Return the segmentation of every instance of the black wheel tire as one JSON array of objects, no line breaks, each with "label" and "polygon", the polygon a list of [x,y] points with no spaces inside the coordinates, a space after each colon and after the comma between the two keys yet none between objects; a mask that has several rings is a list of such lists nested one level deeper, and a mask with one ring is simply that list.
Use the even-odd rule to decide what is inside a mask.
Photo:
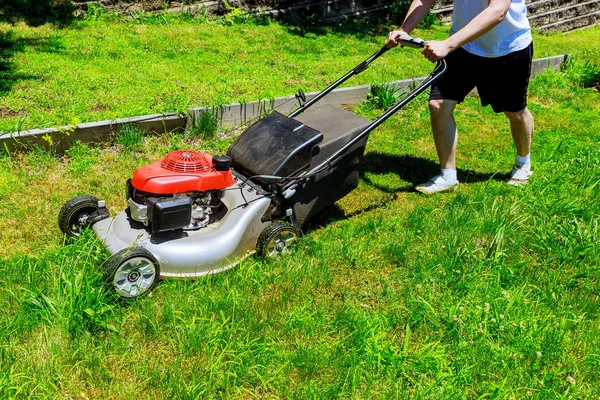
[{"label": "black wheel tire", "polygon": [[289,247],[291,243],[301,236],[301,232],[293,225],[289,223],[281,221],[275,221],[265,228],[258,238],[256,250],[257,250],[257,255],[262,258],[276,258],[289,251]]},{"label": "black wheel tire", "polygon": [[104,269],[104,279],[111,289],[115,290],[118,295],[123,299],[129,300],[147,295],[156,285],[160,279],[160,266],[158,262],[151,252],[141,247],[134,247],[121,250],[110,257],[106,263]]},{"label": "black wheel tire", "polygon": [[87,195],[82,195],[67,201],[60,211],[58,218],[58,224],[61,231],[69,237],[78,237],[84,229],[90,226],[90,216],[99,209],[98,204],[98,200],[96,197]]}]

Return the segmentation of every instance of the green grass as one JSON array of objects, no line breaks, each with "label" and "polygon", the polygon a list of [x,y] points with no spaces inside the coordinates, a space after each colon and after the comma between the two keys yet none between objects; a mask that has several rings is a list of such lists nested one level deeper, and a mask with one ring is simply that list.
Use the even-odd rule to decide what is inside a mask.
[{"label": "green grass", "polygon": [[[458,159],[460,186],[458,193],[426,198],[411,189],[437,172],[437,163],[423,95],[370,135],[359,188],[312,221],[293,252],[277,262],[265,262],[250,258],[231,271],[193,281],[164,281],[148,297],[122,305],[102,286],[100,266],[107,256],[91,234],[66,244],[55,222],[59,209],[70,197],[87,192],[105,200],[113,214],[125,208],[124,182],[138,168],[177,148],[192,148],[222,155],[232,139],[219,140],[183,134],[138,137],[133,129],[115,143],[97,147],[78,143],[61,158],[42,150],[0,156],[0,264],[0,398],[496,398],[598,398],[600,394],[600,335],[598,331],[600,304],[600,168],[600,104],[598,91],[583,86],[580,67],[563,72],[542,74],[531,82],[529,105],[537,123],[532,154],[534,174],[528,187],[512,188],[504,182],[515,156],[506,119],[478,106],[478,97],[468,97],[456,112],[460,131]],[[539,47],[550,46],[555,54],[567,51],[576,43],[598,41],[598,27],[562,36],[538,37]],[[364,48],[375,46],[373,38],[355,38]],[[379,111],[360,108],[356,111],[372,119]]]},{"label": "green grass", "polygon": [[[0,52],[4,59],[0,73],[0,132],[67,125],[75,121],[87,122],[165,112],[181,112],[188,108],[254,100],[289,95],[301,88],[307,93],[321,89],[373,53],[382,45],[390,27],[383,25],[346,26],[326,29],[305,29],[273,23],[231,23],[203,18],[163,16],[129,20],[100,17],[96,19],[77,21],[69,28],[58,28],[48,24],[34,29],[23,25],[0,25]],[[367,71],[348,84],[354,85],[424,76],[431,70],[430,64],[414,50],[388,52]],[[598,27],[582,32],[565,35],[535,36],[535,57],[569,53],[585,61],[599,59]],[[442,38],[447,35],[447,27],[434,26],[430,29],[416,31],[415,35],[429,39]]]}]

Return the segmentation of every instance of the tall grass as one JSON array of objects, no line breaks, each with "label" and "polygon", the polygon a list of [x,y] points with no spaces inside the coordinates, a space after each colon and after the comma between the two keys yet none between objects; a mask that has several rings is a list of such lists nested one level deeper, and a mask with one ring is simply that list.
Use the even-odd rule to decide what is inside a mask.
[{"label": "tall grass", "polygon": [[[599,152],[592,144],[599,137],[597,93],[550,72],[532,82],[530,105],[538,123],[533,152],[534,175],[528,187],[511,188],[503,181],[514,156],[506,120],[478,106],[478,99],[469,97],[456,114],[461,132],[458,165],[462,186],[457,194],[424,198],[409,188],[436,171],[435,153],[427,126],[426,99],[420,97],[370,137],[361,187],[313,221],[293,253],[273,263],[250,258],[232,271],[194,281],[166,281],[149,296],[128,306],[115,303],[100,281],[101,266],[106,256],[91,234],[64,246],[56,226],[29,234],[40,254],[8,253],[0,265],[0,305],[6,312],[0,316],[0,394],[4,397],[54,397],[58,396],[117,397],[144,397],[403,398],[407,397],[596,398],[600,381],[597,326],[600,303],[598,289],[600,249]],[[199,141],[177,135],[146,138],[138,159],[119,147],[103,149],[92,155],[82,148],[60,159],[15,154],[8,163],[20,174],[32,169],[36,187],[43,187],[51,176],[61,176],[56,185],[66,191],[91,192],[107,199],[114,213],[123,208],[122,185],[130,172],[181,143],[216,152],[228,143]],[[97,157],[98,163],[75,174],[58,172],[72,164],[71,158]],[[68,192],[51,201],[57,211]],[[105,171],[107,182],[97,183],[98,171]],[[5,190],[18,187],[18,180],[11,180]]]},{"label": "tall grass", "polygon": [[[105,256],[103,248],[89,232],[80,240],[86,243],[66,245],[60,252],[39,257],[26,256],[13,260],[12,267],[21,272],[25,271],[22,306],[16,315],[16,321],[28,318],[27,324],[43,323],[72,337],[84,333],[94,333],[107,329],[116,330],[111,320],[114,305],[110,294],[103,285],[101,272],[98,267],[102,265]],[[47,271],[52,271],[52,275],[48,276]]]}]

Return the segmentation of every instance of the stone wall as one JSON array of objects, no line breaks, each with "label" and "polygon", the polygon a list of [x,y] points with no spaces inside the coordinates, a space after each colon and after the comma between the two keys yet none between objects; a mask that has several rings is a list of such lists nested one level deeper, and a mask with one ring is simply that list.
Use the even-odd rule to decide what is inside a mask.
[{"label": "stone wall", "polygon": [[[331,21],[362,16],[373,17],[379,17],[388,12],[393,0],[301,0],[297,1],[285,0],[230,0],[226,3],[232,7],[237,7],[254,12],[258,12],[275,17],[288,18],[294,20]],[[94,4],[119,12],[159,11],[165,9],[172,11],[185,10],[191,12],[200,11],[212,13],[225,13],[227,8],[222,0],[212,1],[189,1],[141,0],[97,0],[93,1],[75,0],[80,11],[85,12],[89,4]]]}]

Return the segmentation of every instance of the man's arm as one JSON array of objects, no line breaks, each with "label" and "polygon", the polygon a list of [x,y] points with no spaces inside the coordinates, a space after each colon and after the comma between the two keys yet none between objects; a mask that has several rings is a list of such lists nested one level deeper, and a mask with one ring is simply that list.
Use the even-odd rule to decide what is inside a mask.
[{"label": "man's arm", "polygon": [[407,36],[428,14],[435,1],[436,0],[413,0],[410,6],[404,21],[400,29],[390,32],[385,44],[388,48],[392,48],[398,46],[398,38],[401,36]]},{"label": "man's arm", "polygon": [[465,26],[457,32],[445,40],[441,41],[429,41],[422,52],[426,58],[433,62],[445,57],[451,52],[471,41],[485,34],[501,22],[505,17],[511,5],[511,0],[488,0],[488,7],[475,17]]}]

